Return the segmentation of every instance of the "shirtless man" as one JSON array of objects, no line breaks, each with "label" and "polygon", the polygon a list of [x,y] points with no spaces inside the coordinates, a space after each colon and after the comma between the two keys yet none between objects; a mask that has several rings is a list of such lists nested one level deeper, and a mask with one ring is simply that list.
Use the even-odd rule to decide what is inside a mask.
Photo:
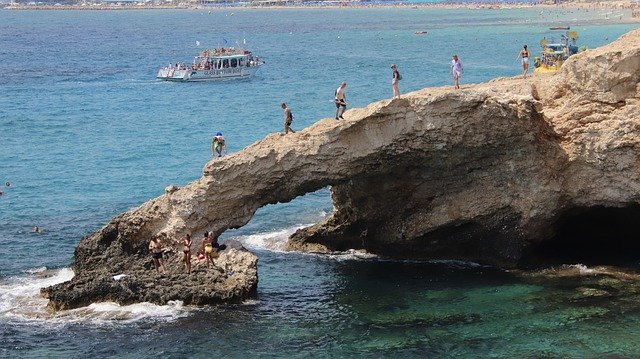
[{"label": "shirtless man", "polygon": [[[346,95],[345,97],[346,90],[346,86],[347,86],[346,82],[342,82],[341,86],[336,90],[335,95],[336,113],[335,118],[336,120],[340,119],[344,119],[342,115],[343,115],[346,110],[347,105],[346,102]],[[340,107],[342,107],[342,112],[339,116]]]},{"label": "shirtless man", "polygon": [[293,133],[295,133],[295,132],[290,126],[293,120],[293,116],[290,110],[285,103],[281,103],[281,106],[284,111],[284,121],[285,119],[284,126],[285,134],[288,134],[289,131]]},{"label": "shirtless man", "polygon": [[160,239],[151,239],[148,248],[152,255],[153,260],[155,268],[157,273],[160,273],[160,268],[162,273],[166,272],[164,265],[163,254],[163,245]]},{"label": "shirtless man", "polygon": [[227,149],[224,137],[223,137],[221,132],[217,132],[215,136],[212,139],[212,143],[211,147],[212,157],[215,157],[216,152],[219,155],[216,157],[221,157],[222,153],[222,151],[223,147],[226,155],[227,153]]}]

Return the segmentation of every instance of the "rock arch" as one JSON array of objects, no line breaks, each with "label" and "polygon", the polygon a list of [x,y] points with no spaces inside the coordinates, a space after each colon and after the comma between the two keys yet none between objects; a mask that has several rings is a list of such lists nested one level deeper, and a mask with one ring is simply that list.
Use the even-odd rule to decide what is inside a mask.
[{"label": "rock arch", "polygon": [[217,234],[246,224],[258,208],[269,203],[285,202],[303,194],[331,185],[335,212],[327,221],[297,232],[290,240],[290,249],[342,249],[356,246],[393,257],[456,258],[508,266],[516,264],[528,248],[553,236],[553,223],[571,208],[622,207],[640,203],[640,107],[640,30],[635,30],[609,45],[572,56],[556,75],[539,75],[528,79],[504,78],[454,91],[450,88],[430,88],[405,95],[400,99],[378,101],[364,108],[347,111],[344,122],[325,119],[293,135],[272,134],[237,153],[207,163],[201,178],[182,188],[168,188],[165,194],[117,217],[99,231],[82,239],[76,250],[74,264],[76,272],[95,270],[106,256],[124,270],[136,264],[150,237],[173,238],[187,232],[210,230]]}]

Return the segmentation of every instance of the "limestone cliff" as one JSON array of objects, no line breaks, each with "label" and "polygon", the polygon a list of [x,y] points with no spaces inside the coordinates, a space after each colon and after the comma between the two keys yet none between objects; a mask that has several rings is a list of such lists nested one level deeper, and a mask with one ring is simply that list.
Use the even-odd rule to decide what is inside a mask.
[{"label": "limestone cliff", "polygon": [[362,248],[375,253],[396,257],[465,259],[508,266],[516,265],[526,250],[536,243],[552,238],[559,216],[574,208],[599,206],[622,207],[640,202],[639,160],[640,88],[640,30],[633,31],[607,46],[572,56],[556,75],[537,75],[527,79],[501,78],[484,84],[463,86],[462,90],[430,88],[408,94],[399,99],[378,101],[364,108],[348,110],[343,121],[325,119],[293,135],[272,134],[235,154],[208,163],[201,178],[180,189],[169,188],[165,194],[117,217],[96,233],[82,239],[75,252],[74,268],[77,273],[90,273],[108,262],[123,272],[132,266],[130,258],[143,258],[149,238],[160,237],[167,241],[185,234],[211,230],[216,234],[246,224],[258,208],[269,203],[285,202],[311,191],[331,185],[335,212],[326,222],[299,231],[290,238],[289,249],[328,250]]}]

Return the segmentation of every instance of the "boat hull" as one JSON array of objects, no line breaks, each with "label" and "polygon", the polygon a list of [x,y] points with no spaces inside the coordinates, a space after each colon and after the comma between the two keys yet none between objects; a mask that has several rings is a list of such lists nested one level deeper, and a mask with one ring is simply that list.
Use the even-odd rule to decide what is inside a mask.
[{"label": "boat hull", "polygon": [[212,81],[250,78],[254,76],[261,65],[251,66],[232,68],[206,70],[178,69],[166,67],[159,69],[157,73],[156,78],[167,81],[184,82]]}]

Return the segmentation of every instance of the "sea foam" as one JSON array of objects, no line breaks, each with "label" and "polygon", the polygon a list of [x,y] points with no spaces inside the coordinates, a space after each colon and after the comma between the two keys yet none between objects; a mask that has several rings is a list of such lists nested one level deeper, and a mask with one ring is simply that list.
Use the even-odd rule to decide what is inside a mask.
[{"label": "sea foam", "polygon": [[158,320],[169,321],[189,315],[190,309],[184,307],[182,301],[171,301],[166,305],[157,305],[150,303],[139,303],[122,306],[113,302],[94,303],[86,307],[65,311],[51,312],[47,310],[48,300],[40,296],[40,289],[49,286],[73,279],[74,273],[70,268],[51,270],[44,268],[36,268],[31,270],[26,270],[24,275],[5,278],[0,283],[0,319],[16,322],[37,324],[45,322],[50,325],[64,325],[72,323],[79,323],[97,325],[119,323],[125,324],[141,320]]}]

